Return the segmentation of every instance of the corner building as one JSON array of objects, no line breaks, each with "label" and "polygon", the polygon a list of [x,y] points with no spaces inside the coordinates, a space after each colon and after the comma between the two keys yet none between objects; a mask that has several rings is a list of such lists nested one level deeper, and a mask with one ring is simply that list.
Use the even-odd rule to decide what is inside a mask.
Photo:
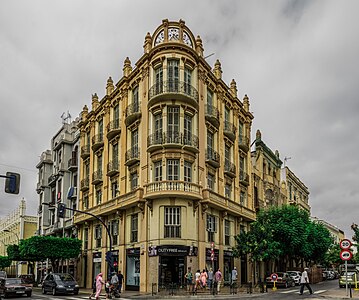
[{"label": "corner building", "polygon": [[[234,235],[248,228],[248,224],[256,219],[250,185],[251,163],[249,147],[251,125],[253,117],[249,110],[249,100],[246,95],[242,101],[237,96],[237,88],[234,79],[228,87],[222,79],[221,63],[217,60],[213,68],[206,62],[201,37],[196,38],[182,20],[176,22],[164,21],[152,34],[147,33],[144,44],[144,54],[133,67],[128,57],[124,62],[123,76],[115,85],[109,77],[106,88],[106,94],[100,101],[96,93],[92,97],[91,111],[85,106],[81,114],[80,128],[81,132],[80,189],[80,209],[101,217],[108,225],[111,236],[115,270],[121,270],[125,278],[125,289],[151,291],[153,282],[161,288],[173,282],[181,286],[188,266],[194,270],[213,267],[222,271],[225,283],[230,282],[230,272],[235,265],[239,271],[239,280],[247,283],[250,265],[245,257],[234,260],[231,247],[235,245]],[[105,228],[95,219],[88,215],[76,213],[74,218],[79,231],[79,236],[84,242],[79,268],[83,286],[90,287],[94,276],[100,271],[107,272],[105,254],[110,245]]]}]

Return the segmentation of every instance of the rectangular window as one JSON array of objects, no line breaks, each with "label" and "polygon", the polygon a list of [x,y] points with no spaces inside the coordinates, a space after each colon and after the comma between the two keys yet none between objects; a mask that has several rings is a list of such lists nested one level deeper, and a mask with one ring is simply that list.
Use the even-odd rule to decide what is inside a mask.
[{"label": "rectangular window", "polygon": [[113,181],[111,183],[111,194],[112,198],[116,198],[118,193],[118,185],[117,180]]},{"label": "rectangular window", "polygon": [[156,95],[162,93],[163,91],[163,69],[161,65],[160,67],[156,68],[155,71],[156,89]]},{"label": "rectangular window", "polygon": [[156,144],[162,144],[163,128],[163,123],[162,114],[156,114],[154,117],[154,134],[155,132],[154,140]]},{"label": "rectangular window", "polygon": [[135,214],[131,215],[131,242],[137,242],[138,240],[138,214]]},{"label": "rectangular window", "polygon": [[100,205],[102,202],[102,191],[101,189],[97,189],[96,192],[96,205]]},{"label": "rectangular window", "polygon": [[171,106],[173,107],[168,107],[167,116],[167,122],[168,120],[167,127],[167,142],[170,143],[179,143],[179,107],[175,106]]},{"label": "rectangular window", "polygon": [[180,238],[181,236],[181,208],[179,207],[165,207],[165,212],[164,233],[164,237],[167,238]]},{"label": "rectangular window", "polygon": [[101,225],[97,225],[95,228],[94,234],[96,247],[97,248],[101,247],[102,235],[102,227]]},{"label": "rectangular window", "polygon": [[118,163],[118,143],[114,144],[112,146],[112,157],[113,163]]},{"label": "rectangular window", "polygon": [[191,95],[191,84],[192,70],[188,68],[185,68],[184,71],[184,92],[189,95]]},{"label": "rectangular window", "polygon": [[192,182],[192,163],[191,163],[187,161],[185,161],[184,164],[184,181],[187,182]]},{"label": "rectangular window", "polygon": [[169,92],[178,92],[179,78],[179,61],[177,60],[170,60],[169,59],[167,68],[168,84]]},{"label": "rectangular window", "polygon": [[84,250],[88,250],[88,242],[89,228],[87,227],[85,227],[83,233],[84,237],[83,235],[84,246]]},{"label": "rectangular window", "polygon": [[110,225],[110,231],[112,239],[112,244],[114,245],[118,245],[119,227],[119,221],[117,220],[112,220],[109,225]]},{"label": "rectangular window", "polygon": [[187,145],[192,145],[192,117],[186,114],[185,113],[184,120],[184,143]]},{"label": "rectangular window", "polygon": [[208,106],[213,106],[213,92],[211,90],[207,90],[207,102]]},{"label": "rectangular window", "polygon": [[84,209],[88,209],[89,207],[89,198],[87,194],[83,196],[83,207]]},{"label": "rectangular window", "polygon": [[215,179],[214,175],[213,175],[209,173],[207,175],[207,187],[212,190],[214,190],[214,185]]},{"label": "rectangular window", "polygon": [[158,161],[154,163],[154,181],[162,181],[162,161]]},{"label": "rectangular window", "polygon": [[226,184],[225,187],[225,197],[227,198],[231,198],[231,196],[232,186],[230,184]]},{"label": "rectangular window", "polygon": [[214,235],[217,230],[217,220],[215,216],[207,214],[207,227],[206,229],[208,234],[207,239],[208,237],[208,242],[214,242]]},{"label": "rectangular window", "polygon": [[245,192],[241,191],[240,194],[240,203],[242,206],[246,206],[246,196]]},{"label": "rectangular window", "polygon": [[102,119],[98,121],[98,133],[100,137],[100,140],[102,140],[103,136],[103,119]]},{"label": "rectangular window", "polygon": [[139,157],[138,139],[138,129],[136,129],[132,131],[131,138],[131,158],[135,158]]},{"label": "rectangular window", "polygon": [[138,174],[139,173],[135,172],[130,174],[131,188],[133,190],[137,188],[138,186]]},{"label": "rectangular window", "polygon": [[179,160],[177,159],[168,159],[167,162],[167,180],[173,181],[175,180],[179,180]]},{"label": "rectangular window", "polygon": [[100,173],[102,173],[102,155],[99,155],[97,158],[97,168],[96,170]]},{"label": "rectangular window", "polygon": [[225,118],[224,118],[226,122],[229,122],[230,120],[230,112],[229,108],[226,107],[225,110]]},{"label": "rectangular window", "polygon": [[132,100],[133,106],[133,112],[139,112],[139,89],[137,85],[133,90],[133,96],[132,94],[133,98]]},{"label": "rectangular window", "polygon": [[[114,107],[113,114],[114,114],[113,116],[114,120],[117,120],[118,122],[120,114],[119,111],[119,106],[117,103]],[[119,123],[116,123],[117,126],[119,126]]]},{"label": "rectangular window", "polygon": [[230,222],[229,220],[225,220],[225,225],[224,223],[225,227],[224,225],[225,229],[225,245],[230,245]]},{"label": "rectangular window", "polygon": [[245,233],[246,231],[245,230],[245,226],[244,225],[240,225],[240,233]]}]

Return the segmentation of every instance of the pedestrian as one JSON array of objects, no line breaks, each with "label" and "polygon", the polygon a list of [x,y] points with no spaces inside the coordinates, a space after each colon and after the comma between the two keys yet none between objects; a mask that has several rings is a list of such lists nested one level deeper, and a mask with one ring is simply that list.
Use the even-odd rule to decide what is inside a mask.
[{"label": "pedestrian", "polygon": [[219,268],[218,267],[217,273],[216,271],[214,278],[215,276],[215,281],[217,284],[217,293],[221,292],[220,291],[220,289],[222,278],[223,277],[221,272]]},{"label": "pedestrian", "polygon": [[96,277],[96,295],[95,293],[96,300],[99,300],[100,295],[102,288],[102,286],[106,283],[103,280],[102,275],[103,277],[103,273],[100,272]]},{"label": "pedestrian", "polygon": [[118,293],[121,294],[122,287],[124,282],[124,276],[122,274],[120,269],[118,272],[117,278],[118,276]]},{"label": "pedestrian", "polygon": [[233,287],[236,285],[238,273],[236,267],[234,267],[231,273],[231,282]]},{"label": "pedestrian", "polygon": [[304,268],[304,271],[302,273],[300,282],[301,286],[300,291],[300,295],[303,295],[304,287],[305,286],[306,286],[310,293],[311,294],[313,294],[313,292],[309,284],[309,279],[307,271],[308,271],[308,268]]},{"label": "pedestrian", "polygon": [[200,280],[201,282],[200,276],[201,278],[201,274],[200,270],[196,270],[198,271],[195,273],[195,290],[197,291],[200,286]]},{"label": "pedestrian", "polygon": [[208,283],[209,289],[212,289],[213,283],[213,277],[214,273],[213,275],[213,270],[211,267],[210,270],[208,272]]},{"label": "pedestrian", "polygon": [[115,297],[118,293],[118,283],[119,285],[118,274],[117,276],[116,272],[112,272],[111,282],[110,280],[110,282],[112,287],[110,292],[111,296],[113,293]]},{"label": "pedestrian", "polygon": [[94,278],[92,285],[92,293],[89,297],[89,299],[92,299],[93,295],[94,297],[96,293],[96,278]]},{"label": "pedestrian", "polygon": [[105,284],[106,299],[112,299],[111,294],[110,296],[111,286],[110,279],[107,279],[106,283]]},{"label": "pedestrian", "polygon": [[201,286],[202,288],[206,288],[208,275],[205,269],[204,268],[200,276],[201,284]]},{"label": "pedestrian", "polygon": [[185,278],[187,287],[187,291],[190,291],[190,289],[192,285],[193,275],[191,271],[191,267],[188,267],[188,270],[186,274],[185,273]]}]

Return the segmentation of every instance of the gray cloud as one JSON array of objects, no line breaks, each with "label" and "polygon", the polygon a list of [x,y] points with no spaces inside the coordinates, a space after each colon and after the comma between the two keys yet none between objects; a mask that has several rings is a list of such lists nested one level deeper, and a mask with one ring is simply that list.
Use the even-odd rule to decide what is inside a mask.
[{"label": "gray cloud", "polygon": [[0,172],[4,174],[12,166],[23,174],[20,197],[6,195],[1,188],[0,195],[0,215],[4,216],[16,207],[21,197],[26,197],[30,213],[35,213],[38,201],[36,192],[36,165],[42,151],[50,147],[50,139],[61,125],[61,113],[69,110],[73,117],[77,116],[85,104],[89,105],[91,94],[96,92],[102,97],[108,75],[116,81],[121,77],[124,58],[129,56],[133,64],[140,58],[145,35],[153,32],[163,19],[178,20],[183,18],[194,34],[202,37],[206,55],[216,53],[207,60],[212,66],[217,58],[221,60],[224,80],[229,83],[234,78],[237,82],[240,98],[248,93],[254,118],[252,135],[259,128],[265,141],[273,150],[278,149],[282,159],[287,155],[293,158],[286,163],[310,189],[310,201],[313,215],[325,219],[343,229],[351,237],[350,223],[357,222],[359,165],[357,157],[358,140],[356,130],[359,126],[358,82],[357,54],[359,49],[357,12],[359,8],[358,1],[169,1],[34,1],[2,1],[0,13],[0,90],[1,100],[0,123]]}]

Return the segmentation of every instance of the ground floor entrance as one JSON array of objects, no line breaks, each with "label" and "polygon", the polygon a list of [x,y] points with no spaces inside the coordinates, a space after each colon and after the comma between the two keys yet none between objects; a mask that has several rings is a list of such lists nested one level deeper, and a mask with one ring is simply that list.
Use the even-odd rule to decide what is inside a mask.
[{"label": "ground floor entrance", "polygon": [[160,256],[159,273],[159,286],[162,288],[168,287],[169,285],[173,283],[180,287],[184,286],[184,277],[186,268],[185,263],[185,256],[180,257],[166,256]]}]

